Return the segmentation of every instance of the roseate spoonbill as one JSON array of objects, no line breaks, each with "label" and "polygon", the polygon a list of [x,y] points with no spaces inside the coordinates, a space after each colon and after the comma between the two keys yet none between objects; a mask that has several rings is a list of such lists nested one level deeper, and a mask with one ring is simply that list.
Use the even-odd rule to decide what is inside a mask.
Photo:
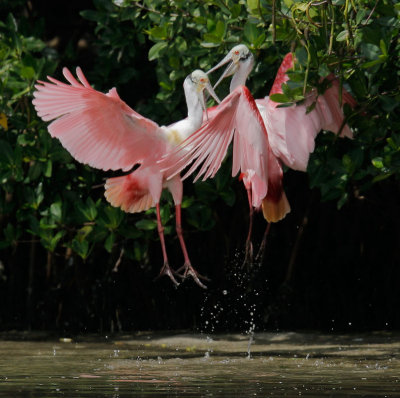
[{"label": "roseate spoonbill", "polygon": [[[214,87],[224,78],[233,75],[230,85],[230,95],[223,100],[221,104],[210,113],[210,118],[220,115],[217,122],[212,121],[204,126],[186,141],[181,144],[181,148],[190,148],[189,152],[179,154],[180,159],[175,159],[175,163],[168,171],[168,175],[174,175],[195,160],[195,162],[186,174],[184,178],[193,172],[201,162],[205,161],[197,177],[205,174],[204,179],[214,175],[218,169],[225,154],[231,139],[219,140],[219,147],[215,148],[216,134],[224,136],[224,131],[218,123],[223,122],[229,112],[246,123],[250,118],[253,123],[262,123],[269,143],[267,147],[268,159],[268,193],[262,200],[263,214],[267,221],[275,222],[285,217],[290,210],[290,206],[282,187],[282,170],[277,158],[293,169],[306,171],[310,153],[314,150],[315,143],[314,139],[321,129],[330,130],[344,136],[352,137],[352,133],[348,126],[344,124],[344,116],[340,105],[338,80],[333,76],[328,77],[332,85],[321,95],[317,95],[316,89],[309,92],[306,99],[303,103],[283,108],[278,108],[278,103],[274,102],[267,97],[256,101],[257,106],[254,110],[254,100],[247,88],[243,92],[244,101],[238,102],[232,94],[240,87],[244,87],[247,78],[253,67],[254,61],[253,55],[247,47],[241,44],[232,48],[225,58],[208,72],[209,73],[230,62]],[[294,67],[293,55],[289,53],[285,57],[279,69],[270,94],[282,93],[281,85],[289,79],[286,73],[288,69]],[[252,215],[251,197],[249,194],[250,212],[249,234],[246,243],[246,259],[251,251],[251,237]],[[351,95],[343,89],[342,100],[354,106],[355,102]],[[315,107],[311,112],[307,112],[308,107],[315,101]],[[246,111],[246,106],[252,106],[252,112]],[[237,170],[233,167],[232,174],[236,174]],[[251,192],[245,182],[246,189]],[[248,130],[252,124],[248,124]],[[210,149],[211,144],[215,147]]]},{"label": "roseate spoonbill", "polygon": [[188,75],[183,84],[188,110],[188,117],[169,126],[161,126],[136,112],[120,99],[115,88],[104,94],[92,88],[79,67],[76,71],[80,83],[66,67],[62,71],[69,84],[63,83],[51,77],[47,77],[50,82],[39,81],[35,89],[33,103],[40,117],[45,121],[53,121],[48,125],[48,130],[52,137],[56,137],[77,161],[102,170],[130,170],[137,164],[141,164],[137,169],[126,175],[107,179],[105,186],[105,196],[112,205],[131,213],[140,212],[156,206],[158,230],[164,262],[159,275],[167,274],[174,283],[178,284],[169,265],[160,214],[159,202],[162,190],[166,188],[172,193],[176,211],[176,230],[184,257],[183,278],[190,275],[198,285],[205,288],[200,276],[191,265],[182,233],[181,222],[181,204],[183,188],[181,177],[177,175],[167,181],[157,161],[201,126],[203,119],[203,111],[206,110],[204,95],[204,90],[208,91],[218,103],[219,100],[210,84],[208,76],[202,71],[197,70]]},{"label": "roseate spoonbill", "polygon": [[220,104],[209,111],[209,121],[190,137],[180,145],[179,149],[169,158],[164,161],[167,165],[166,169],[169,176],[174,176],[193,161],[195,161],[183,178],[191,174],[203,161],[204,163],[194,181],[203,175],[203,180],[214,176],[218,170],[225,155],[228,147],[233,138],[233,158],[232,175],[234,176],[241,170],[240,178],[244,183],[247,193],[250,211],[248,235],[246,241],[246,248],[245,263],[252,259],[252,253],[251,232],[252,228],[253,208],[258,209],[262,206],[264,217],[270,222],[278,222],[291,210],[282,185],[283,171],[269,144],[268,135],[265,125],[256,103],[250,92],[244,84],[253,67],[254,57],[247,47],[243,45],[238,45],[232,49],[224,59],[207,73],[209,73],[227,63],[232,61],[218,81],[216,85],[224,78],[233,74],[230,86],[230,93]]},{"label": "roseate spoonbill", "polygon": [[[266,127],[271,148],[275,155],[290,168],[297,170],[306,171],[310,153],[314,151],[316,135],[322,130],[328,130],[349,138],[354,137],[348,125],[344,123],[345,118],[340,103],[347,103],[353,107],[357,104],[350,94],[342,87],[342,101],[340,101],[339,81],[332,74],[327,77],[330,87],[320,96],[315,88],[306,94],[306,98],[303,102],[287,107],[278,107],[280,104],[271,100],[267,97],[255,100]],[[215,85],[214,89],[224,78],[233,74],[231,82],[230,91],[239,85],[244,85],[254,63],[249,64],[246,60],[252,56],[250,50],[242,44],[234,47],[221,62],[211,69],[209,73],[229,62],[230,63]],[[286,71],[294,68],[294,59],[292,53],[287,53],[279,68],[269,95],[283,93],[281,86],[290,79]],[[308,113],[309,106],[315,102],[315,107]]]}]

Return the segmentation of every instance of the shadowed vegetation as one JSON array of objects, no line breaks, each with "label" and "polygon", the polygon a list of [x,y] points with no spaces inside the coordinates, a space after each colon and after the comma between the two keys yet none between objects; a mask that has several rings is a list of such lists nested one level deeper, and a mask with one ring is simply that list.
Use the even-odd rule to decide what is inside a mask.
[{"label": "shadowed vegetation", "polygon": [[[114,2],[107,0],[57,2],[50,6],[43,1],[3,1],[0,7],[0,224],[0,323],[3,329],[14,328],[56,329],[68,332],[181,328],[244,329],[249,321],[249,304],[255,307],[253,320],[259,329],[292,328],[317,328],[329,330],[399,328],[399,259],[400,83],[400,5],[395,1],[334,0],[310,1],[219,0],[199,2],[151,0]],[[38,118],[31,103],[35,81],[50,75],[62,81],[61,68],[80,65],[94,88],[105,92],[115,85],[122,99],[138,112],[162,125],[181,119],[186,113],[182,84],[185,77],[196,68],[207,70],[237,43],[245,43],[255,54],[256,65],[247,85],[256,99],[267,95],[284,54],[293,50],[298,62],[278,100],[287,104],[302,101],[308,88],[325,89],[321,79],[334,72],[359,105],[353,110],[345,108],[348,123],[354,130],[355,140],[339,139],[329,131],[318,135],[307,173],[286,170],[284,184],[293,211],[281,222],[272,226],[263,262],[248,270],[240,269],[247,228],[247,200],[242,184],[230,176],[230,161],[226,161],[215,179],[193,185],[189,180],[184,184],[183,219],[189,253],[197,270],[211,278],[208,292],[201,291],[188,280],[176,290],[167,278],[153,281],[162,263],[154,208],[141,214],[126,214],[108,204],[103,195],[105,178],[119,173],[101,172],[77,163],[47,131],[47,125]],[[162,214],[171,266],[179,268],[183,261],[175,236],[172,198],[163,195]],[[260,214],[256,221],[254,239],[257,247],[266,225]],[[217,89],[221,98],[228,92],[226,83]],[[212,311],[213,321],[205,324]]]}]

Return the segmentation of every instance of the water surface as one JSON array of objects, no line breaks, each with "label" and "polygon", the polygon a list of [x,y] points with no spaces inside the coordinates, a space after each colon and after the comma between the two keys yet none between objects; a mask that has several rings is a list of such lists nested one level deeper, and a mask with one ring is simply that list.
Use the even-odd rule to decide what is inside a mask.
[{"label": "water surface", "polygon": [[63,338],[40,340],[41,336],[27,335],[1,336],[0,345],[0,397],[131,397],[207,397],[211,396],[222,397],[298,397],[400,397],[400,335],[379,332],[366,335],[333,335],[286,333],[256,333],[251,340],[248,335],[233,334],[213,335],[170,333],[166,334],[146,333],[108,337],[89,336],[73,339]]}]

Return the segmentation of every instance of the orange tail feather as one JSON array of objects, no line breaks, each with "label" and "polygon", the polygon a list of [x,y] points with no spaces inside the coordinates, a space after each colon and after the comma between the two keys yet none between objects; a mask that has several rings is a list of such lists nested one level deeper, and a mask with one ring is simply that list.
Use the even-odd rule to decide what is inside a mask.
[{"label": "orange tail feather", "polygon": [[282,188],[280,195],[276,195],[276,193],[272,193],[268,192],[267,196],[263,199],[262,206],[263,215],[267,222],[277,222],[283,219],[291,210],[290,205],[287,198],[285,193]]}]

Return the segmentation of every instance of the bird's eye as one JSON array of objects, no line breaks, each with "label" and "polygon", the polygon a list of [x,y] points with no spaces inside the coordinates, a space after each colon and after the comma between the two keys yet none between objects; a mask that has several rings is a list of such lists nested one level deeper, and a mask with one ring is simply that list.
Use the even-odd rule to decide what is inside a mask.
[{"label": "bird's eye", "polygon": [[201,78],[200,81],[200,82],[204,83],[206,81],[205,78]]},{"label": "bird's eye", "polygon": [[237,49],[234,53],[237,55],[239,55],[239,51]]}]

